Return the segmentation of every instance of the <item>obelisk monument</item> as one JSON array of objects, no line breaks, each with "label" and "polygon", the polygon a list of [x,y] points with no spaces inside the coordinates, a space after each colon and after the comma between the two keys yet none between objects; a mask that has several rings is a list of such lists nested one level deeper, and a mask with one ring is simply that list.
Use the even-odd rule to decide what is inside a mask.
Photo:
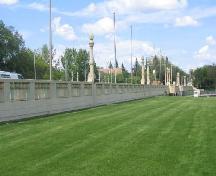
[{"label": "obelisk monument", "polygon": [[94,82],[95,77],[94,70],[94,58],[93,54],[94,40],[94,35],[92,34],[90,34],[89,39],[90,39],[89,41],[89,45],[90,49],[89,54],[90,58],[89,59],[89,64],[90,70],[88,74],[88,78],[87,82]]}]

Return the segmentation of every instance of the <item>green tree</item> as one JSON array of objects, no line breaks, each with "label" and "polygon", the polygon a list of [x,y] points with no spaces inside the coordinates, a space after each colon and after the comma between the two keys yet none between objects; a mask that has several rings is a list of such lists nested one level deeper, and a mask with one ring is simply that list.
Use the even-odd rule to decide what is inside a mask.
[{"label": "green tree", "polygon": [[41,52],[42,58],[47,62],[45,63],[49,63],[49,50],[47,44],[44,44],[41,49]]},{"label": "green tree", "polygon": [[[89,56],[88,52],[86,50],[82,49],[76,50],[78,49],[72,48],[74,49],[68,48],[65,51],[64,55],[61,58],[61,59],[64,69],[66,69],[66,75],[67,73],[70,79],[72,75],[72,71],[74,73],[74,77],[78,71],[79,76],[79,80],[81,81],[84,81],[86,76],[87,79],[87,75],[89,70],[89,63],[88,65]],[[97,76],[98,74],[95,70],[96,74]],[[96,64],[95,67],[96,69]]]},{"label": "green tree", "polygon": [[203,89],[211,90],[212,89],[216,89],[216,65],[214,64],[212,65],[206,65],[202,67],[198,68],[192,73],[192,77],[194,78],[193,82],[196,87]]},{"label": "green tree", "polygon": [[111,69],[113,68],[112,62],[110,61],[108,68]]},{"label": "green tree", "polygon": [[[13,71],[8,68],[8,62],[12,59],[16,59],[18,54],[24,47],[24,42],[21,35],[12,27],[10,25],[9,27],[4,25],[3,21],[0,20],[0,69],[2,70]],[[13,64],[14,62],[10,63]],[[13,65],[12,68],[14,67]]]}]

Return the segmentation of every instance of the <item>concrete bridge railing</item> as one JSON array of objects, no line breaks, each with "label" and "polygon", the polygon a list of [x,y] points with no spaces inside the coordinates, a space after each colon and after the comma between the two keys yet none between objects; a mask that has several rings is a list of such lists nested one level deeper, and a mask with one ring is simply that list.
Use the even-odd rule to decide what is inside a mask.
[{"label": "concrete bridge railing", "polygon": [[0,121],[5,121],[14,120],[36,116],[53,114],[61,112],[91,107],[112,103],[133,100],[148,97],[162,95],[167,91],[167,86],[160,85],[160,86],[153,85],[123,84],[90,83],[84,82],[73,82],[55,81],[33,80],[0,80]]}]

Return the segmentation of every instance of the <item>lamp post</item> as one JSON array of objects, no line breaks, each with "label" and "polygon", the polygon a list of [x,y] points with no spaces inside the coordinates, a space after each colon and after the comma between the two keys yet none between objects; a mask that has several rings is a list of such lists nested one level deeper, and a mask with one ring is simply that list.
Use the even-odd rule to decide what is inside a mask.
[{"label": "lamp post", "polygon": [[49,60],[50,64],[49,62],[50,66],[50,80],[52,80],[52,53],[53,55],[52,50],[52,14],[51,7],[52,9],[52,4],[51,0],[50,0],[49,7]]},{"label": "lamp post", "polygon": [[36,59],[35,52],[37,51],[34,51],[34,78],[36,81],[37,76],[36,78]]},{"label": "lamp post", "polygon": [[132,24],[131,27],[131,85],[133,82],[133,73],[132,68],[133,70],[132,65],[132,36],[133,38],[132,31]]},{"label": "lamp post", "polygon": [[[114,51],[115,65],[114,74],[115,78],[114,76],[115,81],[114,79],[115,83],[116,85],[116,80],[117,82],[116,77],[116,72],[117,64],[116,66],[117,61],[116,54],[116,37],[115,24],[115,12],[113,13],[113,17],[114,31]],[[112,82],[112,78],[111,79],[111,84]],[[111,75],[112,76],[112,72]]]}]

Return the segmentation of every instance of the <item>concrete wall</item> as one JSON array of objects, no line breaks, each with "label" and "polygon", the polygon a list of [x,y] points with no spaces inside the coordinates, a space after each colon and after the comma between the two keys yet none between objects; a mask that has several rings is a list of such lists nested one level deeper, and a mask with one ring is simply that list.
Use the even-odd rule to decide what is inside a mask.
[{"label": "concrete wall", "polygon": [[17,80],[0,80],[0,122],[5,121],[16,120],[35,116],[52,114],[91,107],[118,102],[122,102],[132,100],[161,95],[167,92],[167,86],[143,85],[119,84],[112,84],[98,83],[92,84],[81,82],[73,82],[51,81]]}]

